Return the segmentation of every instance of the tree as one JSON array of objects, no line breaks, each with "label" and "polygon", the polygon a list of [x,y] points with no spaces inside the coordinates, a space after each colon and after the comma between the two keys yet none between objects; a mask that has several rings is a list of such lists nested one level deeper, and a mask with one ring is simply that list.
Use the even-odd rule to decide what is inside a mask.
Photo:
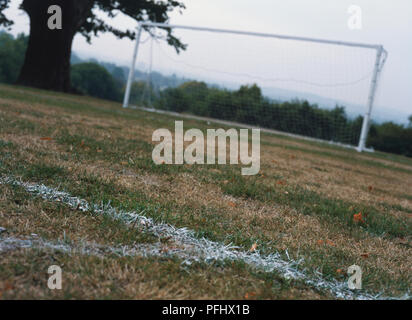
[{"label": "tree", "polygon": [[113,77],[104,67],[94,63],[82,63],[72,66],[71,79],[73,88],[80,93],[104,99],[113,100],[117,101],[121,98],[121,93],[115,80]]},{"label": "tree", "polygon": [[409,127],[412,128],[412,115],[410,115],[408,119],[409,121]]},{"label": "tree", "polygon": [[[18,84],[53,90],[67,92],[71,90],[70,81],[70,62],[72,43],[75,35],[80,32],[90,43],[92,35],[109,32],[120,38],[136,39],[136,32],[132,30],[120,30],[109,24],[98,16],[98,12],[105,12],[110,19],[120,13],[139,21],[152,21],[166,23],[169,19],[169,13],[176,9],[180,11],[186,7],[178,0],[166,0],[162,1],[152,0],[23,0],[20,8],[27,13],[30,19],[30,34],[24,63],[18,79]],[[48,8],[53,5],[61,6],[63,26],[61,30],[49,30],[48,25],[48,20],[51,16],[48,12]],[[5,16],[4,11],[8,7],[11,0],[0,0],[0,25],[9,27],[14,23]],[[170,28],[164,28],[166,32],[166,41],[178,51],[185,48],[178,38],[174,37]]]},{"label": "tree", "polygon": [[15,38],[11,35],[5,32],[0,32],[0,82],[9,83],[11,84],[16,82],[22,65],[23,64],[25,52],[27,47],[28,37],[23,34],[20,34]]},{"label": "tree", "polygon": [[368,144],[381,151],[401,154],[410,157],[412,156],[412,128],[404,128],[404,126],[390,122],[386,122],[376,127],[375,131],[372,131],[368,138]]}]

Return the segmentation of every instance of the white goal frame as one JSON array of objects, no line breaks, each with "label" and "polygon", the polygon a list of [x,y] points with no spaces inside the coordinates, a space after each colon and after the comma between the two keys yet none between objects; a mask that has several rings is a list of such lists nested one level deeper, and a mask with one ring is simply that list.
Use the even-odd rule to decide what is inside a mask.
[{"label": "white goal frame", "polygon": [[[128,108],[129,104],[131,87],[133,82],[140,41],[143,29],[146,28],[157,28],[184,29],[205,32],[221,33],[243,35],[259,37],[272,38],[287,40],[293,40],[307,42],[362,48],[368,49],[376,51],[376,57],[372,79],[370,86],[366,111],[363,120],[362,128],[358,146],[353,148],[360,152],[367,151],[374,151],[366,148],[366,142],[370,126],[371,116],[374,104],[380,74],[387,59],[388,53],[382,45],[330,40],[321,39],[274,34],[233,30],[179,25],[174,25],[162,23],[142,22],[138,26],[135,46],[130,70],[123,103],[123,108]],[[304,137],[310,139],[312,138],[306,137]]]}]

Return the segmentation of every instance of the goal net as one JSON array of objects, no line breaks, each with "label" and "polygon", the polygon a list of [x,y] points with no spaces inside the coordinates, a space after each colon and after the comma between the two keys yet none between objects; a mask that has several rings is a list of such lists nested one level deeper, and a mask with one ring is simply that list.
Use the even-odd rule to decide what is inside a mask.
[{"label": "goal net", "polygon": [[166,25],[173,29],[173,33],[188,47],[179,53],[164,40],[166,34],[165,25],[147,23],[140,27],[141,32],[137,43],[130,76],[124,106],[142,107],[169,112],[182,113],[208,119],[260,127],[284,134],[289,134],[346,145],[356,146],[364,150],[372,107],[377,87],[378,77],[387,53],[381,46],[246,32]]}]

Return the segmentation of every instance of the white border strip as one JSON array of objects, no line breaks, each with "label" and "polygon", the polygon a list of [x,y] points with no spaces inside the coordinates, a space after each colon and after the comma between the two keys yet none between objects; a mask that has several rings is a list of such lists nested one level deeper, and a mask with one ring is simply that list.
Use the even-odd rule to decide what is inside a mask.
[{"label": "white border strip", "polygon": [[185,260],[190,260],[191,251],[184,248],[177,248],[168,246],[159,242],[152,244],[138,244],[131,246],[126,245],[118,246],[109,246],[98,244],[94,242],[81,242],[78,244],[71,242],[59,241],[53,242],[32,236],[25,239],[15,238],[16,237],[0,238],[0,253],[17,250],[22,248],[27,249],[51,250],[63,252],[69,254],[77,254],[104,257],[108,255],[114,255],[120,257],[141,257],[145,258],[150,257],[172,258],[176,257]]}]

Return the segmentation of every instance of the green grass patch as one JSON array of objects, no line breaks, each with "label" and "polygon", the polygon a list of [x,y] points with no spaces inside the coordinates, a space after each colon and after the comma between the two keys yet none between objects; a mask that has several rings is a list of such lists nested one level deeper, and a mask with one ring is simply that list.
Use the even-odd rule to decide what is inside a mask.
[{"label": "green grass patch", "polygon": [[25,170],[23,177],[23,179],[33,181],[46,181],[48,180],[60,178],[61,179],[67,176],[67,171],[63,168],[58,166],[50,165],[40,163],[38,164],[34,164]]},{"label": "green grass patch", "polygon": [[[372,234],[379,236],[403,237],[411,235],[412,225],[407,219],[399,219],[390,215],[388,211],[382,213],[374,207],[351,203],[337,199],[332,199],[322,196],[317,193],[298,186],[284,187],[267,186],[256,181],[256,178],[247,179],[239,175],[238,177],[229,176],[225,177],[232,183],[225,184],[221,184],[221,188],[226,194],[247,199],[259,200],[265,203],[274,203],[288,206],[295,209],[302,214],[318,216],[332,223],[339,223],[350,229],[360,228],[365,230]],[[365,223],[354,222],[353,215],[362,212]]]}]

